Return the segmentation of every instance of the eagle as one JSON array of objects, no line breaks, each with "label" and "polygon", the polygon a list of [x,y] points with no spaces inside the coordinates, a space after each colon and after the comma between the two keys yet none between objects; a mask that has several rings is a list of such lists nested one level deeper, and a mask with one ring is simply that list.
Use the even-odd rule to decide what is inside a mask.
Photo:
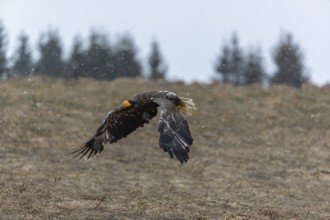
[{"label": "eagle", "polygon": [[78,157],[82,158],[87,155],[88,158],[102,152],[104,148],[104,144],[108,143],[112,144],[125,137],[140,127],[142,127],[158,114],[158,107],[160,112],[159,114],[158,131],[160,134],[159,141],[159,145],[164,151],[168,153],[171,158],[175,158],[183,164],[187,162],[189,158],[189,147],[192,145],[193,141],[188,124],[184,117],[188,117],[192,114],[192,110],[197,110],[192,98],[180,97],[173,92],[161,90],[163,91],[152,91],[140,93],[134,96],[133,99],[123,101],[121,105],[115,108],[109,112],[101,124],[97,129],[93,137],[91,138],[81,146],[71,153],[75,154],[74,158]]}]

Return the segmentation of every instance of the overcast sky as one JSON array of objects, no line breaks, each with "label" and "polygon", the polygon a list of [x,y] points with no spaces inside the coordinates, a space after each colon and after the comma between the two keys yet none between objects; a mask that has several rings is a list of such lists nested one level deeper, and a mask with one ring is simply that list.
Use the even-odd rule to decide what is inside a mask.
[{"label": "overcast sky", "polygon": [[330,0],[236,0],[227,1],[223,0],[169,0],[165,1],[147,0],[38,0],[0,0],[0,17],[7,33],[9,42],[9,56],[11,56],[16,46],[18,36],[23,30],[30,38],[31,47],[35,50],[41,32],[45,32],[51,27],[58,30],[67,54],[71,46],[74,36],[78,34],[86,39],[92,27],[110,34],[110,42],[120,35],[128,32],[133,36],[139,51],[139,59],[145,63],[146,58],[150,51],[150,44],[154,38],[158,41],[163,55],[169,67],[168,73],[169,79],[182,79],[188,82],[197,80],[206,81],[214,75],[214,64],[224,42],[229,40],[234,31],[238,34],[241,47],[247,51],[252,47],[259,46],[265,58],[264,63],[268,70],[272,71],[274,66],[270,55],[279,38],[282,33],[290,32],[305,54],[305,60],[310,72],[312,81],[320,86],[330,81]]}]

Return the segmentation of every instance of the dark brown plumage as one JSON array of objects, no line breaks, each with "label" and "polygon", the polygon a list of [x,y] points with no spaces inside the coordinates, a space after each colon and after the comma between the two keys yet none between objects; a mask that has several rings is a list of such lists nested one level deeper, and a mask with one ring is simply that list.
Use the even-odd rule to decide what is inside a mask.
[{"label": "dark brown plumage", "polygon": [[159,144],[162,149],[169,154],[171,158],[175,157],[182,163],[187,162],[189,158],[189,148],[193,142],[187,121],[183,117],[182,115],[187,116],[191,115],[191,111],[196,109],[192,99],[180,97],[178,97],[175,93],[167,91],[154,91],[137,94],[132,100],[125,100],[121,105],[110,111],[102,123],[96,131],[94,136],[80,147],[74,151],[75,157],[80,157],[80,159],[86,155],[88,159],[98,153],[102,152],[106,143],[114,143],[130,134],[139,127],[143,127],[145,123],[149,123],[152,118],[157,115],[157,108],[160,107],[160,115],[158,127],[158,130],[160,134]]}]

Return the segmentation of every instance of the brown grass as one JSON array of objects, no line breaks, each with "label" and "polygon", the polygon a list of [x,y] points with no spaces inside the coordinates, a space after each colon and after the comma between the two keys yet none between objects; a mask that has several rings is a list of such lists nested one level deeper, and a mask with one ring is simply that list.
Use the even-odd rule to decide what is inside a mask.
[{"label": "brown grass", "polygon": [[[265,89],[259,86],[245,87],[235,87],[218,84],[207,85],[158,82],[154,83],[138,79],[119,79],[112,82],[101,82],[88,79],[67,82],[48,78],[24,78],[0,81],[0,219],[205,219],[330,219],[330,87],[318,88],[307,84],[300,90],[279,86]],[[157,119],[114,145],[107,145],[103,153],[90,160],[73,160],[69,152],[92,135],[99,123],[110,109],[136,93],[156,89],[169,89],[182,96],[189,96],[195,100],[198,110],[188,120],[194,140],[188,164],[182,166],[172,159],[158,147]]]}]

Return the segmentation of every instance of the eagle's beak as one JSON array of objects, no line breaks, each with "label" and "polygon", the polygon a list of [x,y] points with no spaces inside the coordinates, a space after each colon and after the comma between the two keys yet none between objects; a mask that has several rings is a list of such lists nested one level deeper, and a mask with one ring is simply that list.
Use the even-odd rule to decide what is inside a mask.
[{"label": "eagle's beak", "polygon": [[126,108],[131,106],[131,103],[127,100],[126,100],[122,102],[121,106]]}]

